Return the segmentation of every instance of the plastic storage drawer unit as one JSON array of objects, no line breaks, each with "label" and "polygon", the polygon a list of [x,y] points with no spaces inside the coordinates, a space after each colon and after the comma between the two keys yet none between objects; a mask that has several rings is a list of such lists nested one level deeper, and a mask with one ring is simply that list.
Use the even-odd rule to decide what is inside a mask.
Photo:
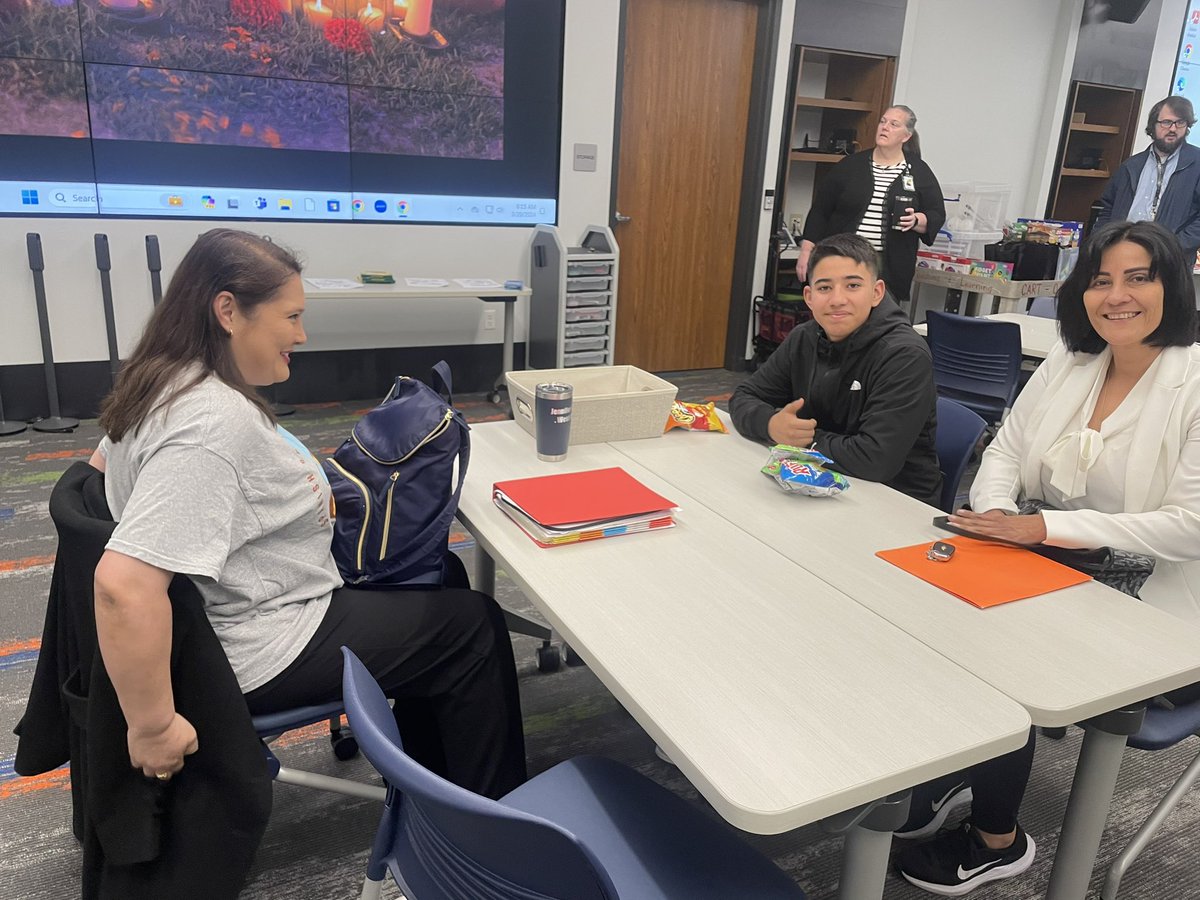
[{"label": "plastic storage drawer unit", "polygon": [[573,307],[588,306],[605,306],[609,304],[611,297],[611,293],[606,291],[601,292],[585,292],[569,293],[565,295],[565,306],[569,308]]},{"label": "plastic storage drawer unit", "polygon": [[607,323],[601,322],[595,323],[575,323],[564,326],[564,338],[572,338],[585,336],[606,335],[608,326]]},{"label": "plastic storage drawer unit", "polygon": [[568,353],[574,353],[580,351],[602,350],[606,347],[607,341],[607,336],[589,336],[587,337],[566,338],[564,341],[564,350]]},{"label": "plastic storage drawer unit", "polygon": [[598,322],[607,321],[609,311],[607,307],[601,307],[597,308],[582,308],[566,309],[564,313],[565,323],[586,322]]},{"label": "plastic storage drawer unit", "polygon": [[566,290],[568,293],[595,291],[603,291],[609,288],[610,279],[606,277],[568,277],[566,280]]},{"label": "plastic storage drawer unit", "polygon": [[568,262],[567,267],[567,276],[573,278],[583,276],[606,276],[610,274],[611,269],[609,263],[605,262],[586,263],[580,262]]}]

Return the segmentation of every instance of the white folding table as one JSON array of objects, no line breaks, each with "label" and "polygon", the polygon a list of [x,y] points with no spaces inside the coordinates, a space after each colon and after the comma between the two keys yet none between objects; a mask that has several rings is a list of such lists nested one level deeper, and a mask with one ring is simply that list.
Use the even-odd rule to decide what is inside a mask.
[{"label": "white folding table", "polygon": [[[476,588],[492,590],[495,563],[503,568],[715,809],[731,824],[753,833],[772,834],[830,818],[847,829],[840,890],[844,900],[881,897],[893,824],[870,826],[872,806],[886,797],[902,814],[911,786],[1024,746],[1030,724],[1028,714],[1012,701],[706,506],[683,490],[606,444],[572,446],[565,463],[538,462],[532,439],[512,421],[473,426],[472,464],[460,502],[460,517],[480,548]],[[491,502],[491,486],[495,481],[617,465],[681,506],[674,528],[546,549],[537,546]]]}]

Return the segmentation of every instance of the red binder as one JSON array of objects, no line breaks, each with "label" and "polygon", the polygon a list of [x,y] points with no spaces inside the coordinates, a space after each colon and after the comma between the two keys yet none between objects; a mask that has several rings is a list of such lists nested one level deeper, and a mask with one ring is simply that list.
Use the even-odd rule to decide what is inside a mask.
[{"label": "red binder", "polygon": [[494,483],[493,492],[499,492],[540,525],[559,528],[570,525],[593,524],[668,511],[677,506],[674,502],[647,488],[620,467],[519,479]]}]

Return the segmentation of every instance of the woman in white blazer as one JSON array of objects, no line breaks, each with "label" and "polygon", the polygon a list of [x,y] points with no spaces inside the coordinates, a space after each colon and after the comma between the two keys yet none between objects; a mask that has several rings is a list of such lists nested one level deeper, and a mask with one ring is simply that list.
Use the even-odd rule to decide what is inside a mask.
[{"label": "woman in white blazer", "polygon": [[[1191,268],[1173,234],[1153,222],[1117,222],[1102,227],[1084,246],[1078,263],[1057,294],[1060,341],[1031,378],[984,456],[970,493],[972,510],[959,510],[949,521],[970,532],[1027,545],[1042,543],[1065,548],[1114,548],[1154,556],[1156,569],[1139,592],[1142,600],[1181,617],[1200,623],[1200,348],[1196,344],[1196,310]],[[942,821],[953,806],[973,797],[970,823],[902,853],[897,863],[906,880],[933,892],[959,895],[982,883],[1019,874],[1031,865],[1036,846],[1015,821],[1033,759],[1033,735],[1025,748],[984,764],[932,788]],[[1053,508],[1031,515],[1017,515],[1020,500],[1041,500]],[[924,836],[942,823],[910,822],[900,836]]]}]

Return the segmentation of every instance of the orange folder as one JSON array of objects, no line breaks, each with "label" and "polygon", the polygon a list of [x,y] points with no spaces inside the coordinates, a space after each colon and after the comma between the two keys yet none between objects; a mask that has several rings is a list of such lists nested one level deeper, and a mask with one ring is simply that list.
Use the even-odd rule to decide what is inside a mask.
[{"label": "orange folder", "polygon": [[980,608],[985,608],[1047,593],[1091,580],[1089,576],[1020,547],[962,537],[957,537],[944,541],[955,546],[957,550],[948,562],[928,560],[926,554],[933,542],[877,552],[876,556]]}]

